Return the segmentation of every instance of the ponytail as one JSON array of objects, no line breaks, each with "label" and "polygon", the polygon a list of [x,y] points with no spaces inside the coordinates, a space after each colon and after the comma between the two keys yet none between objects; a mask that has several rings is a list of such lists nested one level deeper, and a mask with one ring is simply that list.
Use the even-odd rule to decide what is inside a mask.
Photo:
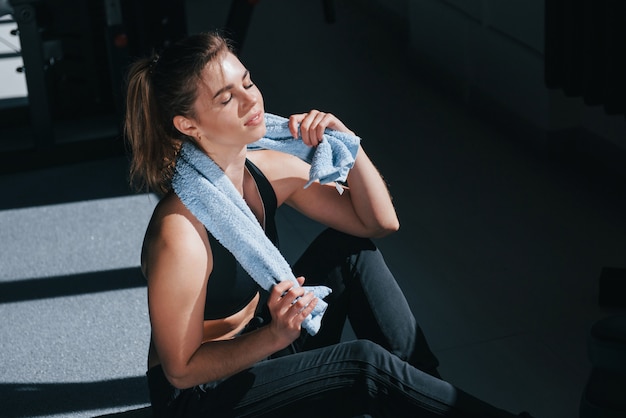
[{"label": "ponytail", "polygon": [[129,69],[126,101],[125,136],[131,150],[130,180],[132,185],[138,189],[146,189],[162,194],[169,193],[177,155],[183,142],[195,140],[179,132],[173,125],[174,116],[194,117],[194,104],[197,98],[199,83],[202,77],[202,72],[208,63],[220,55],[232,50],[228,41],[217,33],[200,33],[188,37],[166,48],[161,55],[137,60]]},{"label": "ponytail", "polygon": [[144,58],[135,62],[129,69],[126,103],[125,128],[125,136],[131,150],[130,178],[131,184],[138,190],[147,190],[163,194],[168,192],[177,149],[174,145],[175,141],[166,133],[170,130],[163,126],[163,120],[158,110],[151,84],[151,69],[156,60],[151,58]]}]

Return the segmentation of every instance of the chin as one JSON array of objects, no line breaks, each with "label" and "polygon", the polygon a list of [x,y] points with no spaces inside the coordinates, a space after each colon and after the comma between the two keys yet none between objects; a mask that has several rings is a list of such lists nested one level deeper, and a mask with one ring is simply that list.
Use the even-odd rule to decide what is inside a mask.
[{"label": "chin", "polygon": [[254,131],[257,136],[258,134],[258,136],[255,140],[255,141],[265,136],[267,130],[266,127],[264,120],[260,125],[256,127],[255,131]]}]

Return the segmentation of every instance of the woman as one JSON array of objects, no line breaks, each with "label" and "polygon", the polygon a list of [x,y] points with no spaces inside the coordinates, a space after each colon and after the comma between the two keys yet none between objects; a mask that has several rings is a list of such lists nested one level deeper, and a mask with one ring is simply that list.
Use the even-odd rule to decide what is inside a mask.
[{"label": "woman", "polygon": [[[315,182],[308,187],[310,165],[294,155],[268,149],[249,151],[247,146],[266,135],[263,98],[247,70],[230,49],[226,40],[216,34],[199,34],[188,37],[154,57],[137,61],[130,70],[127,101],[126,132],[132,151],[131,177],[162,195],[147,229],[142,255],[142,268],[148,282],[148,298],[152,335],[148,358],[148,376],[153,413],[158,417],[235,416],[352,416],[365,413],[375,416],[461,416],[506,417],[512,415],[485,404],[437,378],[437,362],[383,258],[369,238],[383,237],[400,227],[386,185],[363,149],[359,146],[342,195],[332,185]],[[278,241],[273,218],[276,208],[284,203],[329,227],[311,245],[293,267],[299,286],[286,279],[265,292],[194,214],[173,189],[177,160],[187,143],[218,165],[274,244]],[[353,133],[333,115],[315,110],[289,117],[288,132],[309,147],[317,148],[327,132]],[[318,332],[304,332],[301,325],[320,303],[329,303]],[[322,302],[302,284],[327,285],[333,293]],[[350,320],[358,340],[339,342],[346,317]]]}]

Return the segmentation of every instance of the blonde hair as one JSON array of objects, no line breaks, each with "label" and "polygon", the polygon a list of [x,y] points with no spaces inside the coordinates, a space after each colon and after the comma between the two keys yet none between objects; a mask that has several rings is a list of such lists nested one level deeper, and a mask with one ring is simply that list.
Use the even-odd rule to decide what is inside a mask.
[{"label": "blonde hair", "polygon": [[195,103],[202,72],[206,65],[220,55],[232,50],[228,41],[218,33],[200,33],[188,37],[171,45],[160,54],[139,59],[132,64],[128,73],[124,133],[131,152],[130,177],[131,183],[137,189],[145,189],[162,194],[171,191],[171,180],[174,173],[176,157],[182,143],[193,139],[179,132],[173,124],[174,117],[178,115],[194,118],[194,103]]}]

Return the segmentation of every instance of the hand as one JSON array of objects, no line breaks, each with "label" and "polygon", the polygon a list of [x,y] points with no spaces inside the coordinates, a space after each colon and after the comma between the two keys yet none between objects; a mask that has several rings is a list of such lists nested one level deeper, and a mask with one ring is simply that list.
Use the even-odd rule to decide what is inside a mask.
[{"label": "hand", "polygon": [[289,130],[294,138],[298,138],[298,125],[303,142],[309,146],[316,147],[323,139],[324,130],[327,128],[347,133],[354,135],[354,132],[350,130],[335,116],[330,113],[326,113],[315,110],[309,111],[311,112],[291,115],[289,119]]},{"label": "hand", "polygon": [[272,288],[267,302],[272,318],[269,326],[278,338],[284,339],[285,346],[289,344],[299,337],[301,330],[301,325],[305,318],[311,314],[317,303],[318,299],[314,296],[312,292],[306,292],[302,285],[304,282],[304,277],[298,277],[299,287],[295,287],[291,281],[284,281],[277,284]]}]

